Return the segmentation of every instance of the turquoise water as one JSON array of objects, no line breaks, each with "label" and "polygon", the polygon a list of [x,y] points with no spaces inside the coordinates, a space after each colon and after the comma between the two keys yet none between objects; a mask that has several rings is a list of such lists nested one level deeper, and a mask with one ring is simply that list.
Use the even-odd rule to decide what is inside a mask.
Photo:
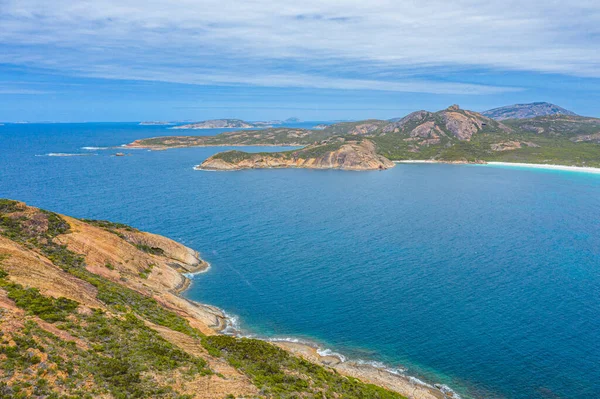
[{"label": "turquoise water", "polygon": [[[130,157],[112,157],[117,150],[93,151],[80,149],[85,146],[110,146],[170,132],[159,126],[140,127],[133,124],[73,124],[65,125],[0,125],[0,195],[78,217],[110,219],[169,236],[198,250],[212,265],[210,272],[197,276],[187,297],[216,305],[237,316],[247,332],[267,336],[308,338],[353,358],[382,361],[434,382],[444,382],[468,398],[600,398],[600,176],[568,172],[495,168],[464,165],[401,165],[385,172],[353,172],[297,170],[261,170],[224,173],[193,171],[192,167],[222,148],[182,149],[158,152],[135,150]],[[79,157],[35,156],[51,153],[94,153],[99,155]]]}]

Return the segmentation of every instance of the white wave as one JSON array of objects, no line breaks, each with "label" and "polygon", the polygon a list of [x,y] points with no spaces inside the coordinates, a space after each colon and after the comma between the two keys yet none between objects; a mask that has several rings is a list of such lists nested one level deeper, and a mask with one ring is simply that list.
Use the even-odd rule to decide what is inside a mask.
[{"label": "white wave", "polygon": [[91,153],[47,153],[49,154],[36,155],[34,156],[39,157],[45,156],[54,157],[68,157],[87,156],[92,156],[97,155],[99,154]]},{"label": "white wave", "polygon": [[435,384],[435,387],[441,391],[441,392],[450,397],[454,399],[461,399],[461,396],[445,384]]},{"label": "white wave", "polygon": [[270,342],[285,342],[296,343],[309,344],[308,342],[301,340],[297,338],[285,337],[276,337],[274,338],[268,338],[267,340]]},{"label": "white wave", "polygon": [[418,378],[413,376],[409,376],[408,378],[413,384],[425,386],[430,388],[434,388],[434,386],[423,381]]},{"label": "white wave", "polygon": [[203,269],[195,272],[182,273],[183,276],[191,280],[195,280],[194,279],[197,275],[205,273],[210,270],[211,266],[211,264],[207,262],[206,261],[207,266]]},{"label": "white wave", "polygon": [[349,359],[343,355],[330,349],[321,347],[314,342],[294,337],[273,337],[267,338],[252,334],[243,334],[240,324],[240,320],[238,316],[230,314],[220,309],[225,318],[225,326],[219,333],[234,336],[240,338],[251,338],[258,339],[269,342],[286,342],[302,344],[313,347],[320,356],[329,356],[338,358],[342,362],[350,362],[359,365],[363,365],[387,372],[396,376],[408,379],[413,384],[422,386],[442,392],[446,398],[461,399],[460,395],[445,384],[430,384],[416,377],[407,375],[407,369],[396,367],[390,367],[382,362],[369,360],[357,359]]},{"label": "white wave", "polygon": [[367,360],[360,359],[352,361],[359,365],[365,365],[371,367],[388,372],[395,375],[401,376],[405,376],[406,369],[390,367],[383,363],[378,361],[373,361]]},{"label": "white wave", "polygon": [[321,356],[329,356],[338,358],[341,362],[346,362],[347,358],[343,355],[339,353],[326,348],[322,349],[323,348],[319,348],[318,350],[317,348],[317,353]]},{"label": "white wave", "polygon": [[241,334],[241,330],[240,326],[239,317],[235,315],[228,314],[228,313],[222,310],[222,312],[225,317],[225,327],[221,331],[221,333],[228,335],[238,336],[239,337],[243,337]]}]

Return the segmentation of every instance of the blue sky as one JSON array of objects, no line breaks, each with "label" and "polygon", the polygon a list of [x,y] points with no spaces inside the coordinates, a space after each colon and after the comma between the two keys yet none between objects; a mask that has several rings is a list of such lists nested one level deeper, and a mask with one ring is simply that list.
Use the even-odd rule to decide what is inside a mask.
[{"label": "blue sky", "polygon": [[308,120],[387,118],[402,116],[417,109],[438,110],[454,103],[479,111],[507,104],[540,101],[550,101],[581,114],[600,117],[600,2],[583,0],[568,2],[531,0],[526,2],[507,0],[410,1],[354,0],[319,1],[145,0],[0,0],[0,121],[92,121],[199,120],[213,118],[274,119],[295,116]]}]

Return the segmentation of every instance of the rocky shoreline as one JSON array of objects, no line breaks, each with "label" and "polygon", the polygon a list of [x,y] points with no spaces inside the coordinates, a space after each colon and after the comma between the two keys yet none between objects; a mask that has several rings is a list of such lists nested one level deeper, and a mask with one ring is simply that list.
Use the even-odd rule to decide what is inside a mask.
[{"label": "rocky shoreline", "polygon": [[[271,339],[252,336],[252,338],[264,340],[308,361],[334,370],[339,373],[348,377],[356,378],[368,383],[383,387],[401,394],[409,399],[460,399],[460,396],[447,386],[439,384],[429,384],[417,378],[372,362],[348,359],[343,356],[321,348],[316,343],[291,339]],[[208,266],[197,271],[182,273],[185,282],[178,288],[176,293],[183,299],[187,301],[205,316],[204,320],[209,319],[214,320],[209,326],[215,334],[221,334],[232,335],[240,337],[244,336],[234,324],[231,317],[226,314],[223,310],[211,305],[202,304],[188,299],[182,295],[191,285],[193,279],[187,276],[206,272],[210,266],[207,262],[202,261]]]}]

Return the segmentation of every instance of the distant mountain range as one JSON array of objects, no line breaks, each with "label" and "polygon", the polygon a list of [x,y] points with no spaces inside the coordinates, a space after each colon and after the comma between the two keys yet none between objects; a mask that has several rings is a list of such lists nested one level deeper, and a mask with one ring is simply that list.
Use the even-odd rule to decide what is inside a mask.
[{"label": "distant mountain range", "polygon": [[482,112],[480,113],[485,116],[496,120],[517,119],[523,119],[532,118],[540,116],[561,115],[574,116],[578,116],[577,114],[554,104],[543,102],[533,102],[535,103],[523,104],[517,104],[496,108]]}]

